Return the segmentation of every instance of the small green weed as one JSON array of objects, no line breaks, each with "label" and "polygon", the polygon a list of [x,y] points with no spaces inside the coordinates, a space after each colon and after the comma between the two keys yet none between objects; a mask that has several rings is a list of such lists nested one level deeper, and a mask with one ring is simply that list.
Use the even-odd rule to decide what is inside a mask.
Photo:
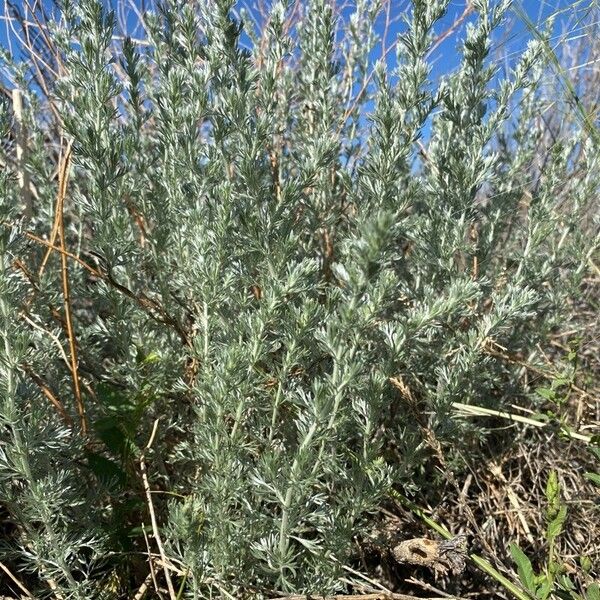
[{"label": "small green weed", "polygon": [[[518,580],[532,598],[543,600],[550,598],[562,598],[574,600],[600,600],[600,586],[596,583],[590,583],[585,591],[577,592],[575,582],[567,575],[565,565],[562,561],[557,549],[556,541],[563,530],[567,517],[567,505],[562,501],[560,486],[556,471],[552,471],[548,478],[545,493],[547,502],[546,517],[546,540],[548,548],[546,558],[540,571],[536,573],[529,557],[515,544],[511,544],[510,552],[517,568]],[[580,563],[581,568],[584,573],[590,572],[592,566],[589,558],[581,556]]]}]

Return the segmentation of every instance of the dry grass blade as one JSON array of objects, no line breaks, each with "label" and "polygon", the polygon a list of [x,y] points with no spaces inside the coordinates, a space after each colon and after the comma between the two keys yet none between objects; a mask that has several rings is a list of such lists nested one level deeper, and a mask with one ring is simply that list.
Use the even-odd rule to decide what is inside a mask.
[{"label": "dry grass blade", "polygon": [[23,206],[23,212],[26,219],[31,219],[33,212],[32,196],[31,192],[29,176],[25,165],[27,158],[27,139],[23,116],[23,107],[22,94],[21,90],[14,88],[12,92],[13,111],[15,116],[16,158],[18,182]]},{"label": "dry grass blade", "polygon": [[[548,427],[549,423],[503,411],[495,410],[477,406],[454,402],[452,405],[460,415],[465,417],[480,416],[488,416],[497,417],[541,428]],[[573,431],[561,424],[560,429],[561,433],[570,438],[582,441],[588,444],[592,442],[592,437]]]}]

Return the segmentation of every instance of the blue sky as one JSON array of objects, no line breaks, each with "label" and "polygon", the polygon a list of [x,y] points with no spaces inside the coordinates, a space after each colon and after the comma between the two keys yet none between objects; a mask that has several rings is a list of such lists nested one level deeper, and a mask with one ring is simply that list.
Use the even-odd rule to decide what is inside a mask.
[{"label": "blue sky", "polygon": [[[579,3],[567,0],[514,0],[514,4],[520,4],[534,22],[544,22],[548,16],[557,11],[563,11],[557,20],[557,28],[573,16],[573,6]],[[507,34],[507,43],[517,51],[525,45],[529,35],[524,24],[513,17],[504,29]],[[438,24],[438,29],[444,29],[452,24],[463,11],[465,4],[465,0],[451,0],[447,13]],[[456,38],[451,38],[440,48],[446,57],[443,62],[447,59],[451,59],[453,54],[456,54]],[[410,4],[407,0],[392,0],[392,16],[397,16],[400,12],[404,12]],[[8,37],[6,23],[2,22],[0,26],[0,44],[6,47]],[[389,34],[391,40],[401,29],[401,24],[397,22],[390,27]],[[6,4],[1,2],[0,15],[4,16],[6,9]],[[143,4],[150,5],[152,1],[143,3],[142,0],[137,0],[138,7]],[[17,6],[25,4],[19,0],[12,0]],[[117,4],[116,0],[105,0],[107,4]],[[380,19],[379,26],[380,32],[383,28],[383,19]],[[251,0],[245,3],[251,6],[256,3]],[[350,7],[345,11],[346,15],[351,11]]]},{"label": "blue sky", "polygon": [[[567,0],[513,0],[513,6],[520,6],[534,23],[546,23],[551,15],[559,12],[554,28],[555,42],[559,44],[565,29],[569,29],[569,23],[573,18],[573,10],[574,2]],[[531,35],[523,21],[511,10],[505,23],[495,34],[495,47],[499,54],[504,54],[513,59],[517,58],[526,47]],[[432,74],[433,78],[439,75],[449,72],[456,67],[460,58],[460,42],[464,37],[464,28],[466,22],[475,20],[476,16],[472,14],[457,28],[456,32],[443,42],[432,56],[434,63]],[[462,14],[466,4],[465,0],[451,0],[447,14],[436,24],[436,33],[442,32],[450,27]],[[402,30],[402,24],[398,22],[389,31],[390,40]],[[409,3],[403,0],[395,0],[400,7],[406,7]],[[381,21],[378,28],[380,33],[383,28]]]},{"label": "blue sky", "polygon": [[[522,7],[532,21],[539,24],[545,22],[550,15],[559,12],[554,29],[555,43],[559,45],[573,25],[578,15],[575,9],[578,6],[583,7],[590,3],[587,1],[583,3],[566,0],[514,0],[514,4]],[[517,58],[526,45],[531,36],[526,26],[512,11],[505,24],[496,34],[496,47],[500,53],[510,58]],[[433,65],[432,78],[436,79],[441,74],[451,72],[459,62],[459,42],[464,36],[464,23],[454,34],[441,44],[433,55]],[[451,0],[447,13],[436,26],[436,32],[443,31],[454,23],[465,7],[465,0]],[[5,20],[0,22],[0,45],[7,48],[10,36],[13,48],[17,47],[16,41],[10,33]],[[410,6],[409,0],[392,0],[391,17],[397,16]],[[402,29],[402,23],[398,20],[389,28],[388,39],[393,40]],[[154,4],[154,0],[135,0],[138,7]],[[392,51],[388,56],[388,65],[393,68],[395,57]],[[379,33],[383,32],[384,18],[379,19],[377,27]],[[0,3],[0,15],[4,15],[7,3]],[[103,0],[108,4],[116,5],[120,0]],[[252,7],[256,0],[245,0],[244,3]],[[351,8],[342,12],[342,18],[350,12]],[[22,0],[13,0],[18,7]],[[268,4],[269,0],[263,2]],[[473,14],[470,19],[474,19]]]}]

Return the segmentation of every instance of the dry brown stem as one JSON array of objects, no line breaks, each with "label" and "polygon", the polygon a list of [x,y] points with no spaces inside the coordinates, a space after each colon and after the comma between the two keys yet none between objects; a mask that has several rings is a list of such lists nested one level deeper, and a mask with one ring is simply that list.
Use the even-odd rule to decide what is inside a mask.
[{"label": "dry brown stem", "polygon": [[361,594],[337,595],[324,596],[312,595],[293,595],[276,598],[273,600],[440,600],[437,598],[427,598],[425,599],[410,595],[387,592],[379,592],[375,593]]},{"label": "dry brown stem", "polygon": [[159,530],[153,503],[152,499],[152,495],[148,478],[145,460],[145,454],[151,447],[155,438],[158,426],[158,418],[154,423],[153,429],[150,438],[139,459],[141,476],[146,496],[148,509],[151,521],[153,535],[161,558],[163,570],[169,594],[170,600],[177,600],[177,596],[173,585],[167,560]]},{"label": "dry brown stem", "polygon": [[26,598],[35,598],[29,591],[16,577],[10,570],[8,567],[6,567],[0,560],[0,568],[22,592]]},{"label": "dry brown stem", "polygon": [[44,395],[54,407],[62,419],[65,424],[69,427],[73,427],[73,422],[70,416],[67,412],[63,404],[39,375],[28,365],[24,365],[24,369],[25,371],[40,389]]},{"label": "dry brown stem", "polygon": [[60,247],[62,251],[61,256],[61,274],[66,331],[69,344],[72,380],[76,409],[79,416],[82,435],[87,435],[88,426],[85,408],[81,392],[78,369],[78,356],[77,345],[73,325],[67,257],[66,253],[66,240],[64,222],[64,204],[68,182],[72,151],[72,143],[69,143],[59,166],[58,191],[56,210],[56,220],[58,224],[58,232]]},{"label": "dry brown stem", "polygon": [[60,246],[56,246],[34,234],[30,232],[23,233],[27,238],[39,244],[46,246],[52,251],[58,252],[61,256],[69,258],[76,262],[92,275],[104,281],[138,304],[150,317],[156,321],[172,327],[176,331],[183,343],[188,347],[191,343],[187,334],[172,316],[168,314],[164,308],[156,301],[148,297],[144,294],[136,295],[133,291],[117,282],[110,273],[105,273],[93,267],[79,257]]}]

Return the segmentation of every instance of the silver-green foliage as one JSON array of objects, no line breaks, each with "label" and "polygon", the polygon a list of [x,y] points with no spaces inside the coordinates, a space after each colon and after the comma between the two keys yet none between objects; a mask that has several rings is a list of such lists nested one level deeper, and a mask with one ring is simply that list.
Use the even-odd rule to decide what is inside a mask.
[{"label": "silver-green foliage", "polygon": [[[49,308],[62,306],[60,270],[52,261],[38,282],[35,276],[45,249],[23,241],[23,227],[48,235],[56,190],[50,181],[47,117],[31,88],[29,120],[33,149],[29,167],[40,196],[33,221],[16,226],[16,189],[3,174],[3,218],[12,226],[1,231],[0,315],[2,384],[0,501],[16,526],[2,549],[14,564],[36,574],[40,592],[80,598],[109,594],[108,573],[121,569],[128,555],[113,537],[132,536],[136,519],[148,524],[144,505],[131,510],[127,523],[117,520],[123,498],[144,498],[135,460],[156,418],[160,419],[158,436],[148,456],[152,483],[172,499],[155,496],[167,554],[180,570],[183,595],[195,598],[271,590],[325,592],[343,589],[342,568],[353,552],[353,539],[394,482],[415,487],[434,438],[450,453],[478,442],[475,427],[452,418],[453,401],[501,406],[519,391],[518,368],[489,349],[536,359],[537,347],[565,317],[597,239],[588,211],[598,195],[598,150],[582,133],[556,143],[539,168],[536,119],[543,100],[538,86],[546,69],[540,43],[533,41],[511,71],[501,77],[489,56],[492,37],[510,3],[476,0],[476,15],[466,30],[459,69],[432,83],[429,52],[448,1],[415,0],[397,44],[396,69],[370,59],[378,41],[374,23],[381,8],[379,0],[357,0],[354,14],[340,21],[327,0],[307,0],[295,29],[288,28],[289,2],[275,0],[260,35],[249,29],[249,50],[231,0],[188,2],[165,0],[146,16],[146,41],[114,41],[114,18],[94,0],[65,3],[63,24],[54,36],[65,61],[53,92],[65,136],[74,143],[65,217],[69,248],[104,274],[100,280],[70,261],[72,299],[85,401],[92,432],[85,444],[62,422],[27,373],[40,373],[75,418],[70,372],[55,344],[68,348],[64,331]],[[98,464],[111,466],[117,485],[99,476]],[[29,263],[32,279],[15,269],[16,257]],[[574,153],[585,176],[573,178]],[[390,377],[410,391],[401,394]],[[145,550],[138,531],[135,548]]]}]

